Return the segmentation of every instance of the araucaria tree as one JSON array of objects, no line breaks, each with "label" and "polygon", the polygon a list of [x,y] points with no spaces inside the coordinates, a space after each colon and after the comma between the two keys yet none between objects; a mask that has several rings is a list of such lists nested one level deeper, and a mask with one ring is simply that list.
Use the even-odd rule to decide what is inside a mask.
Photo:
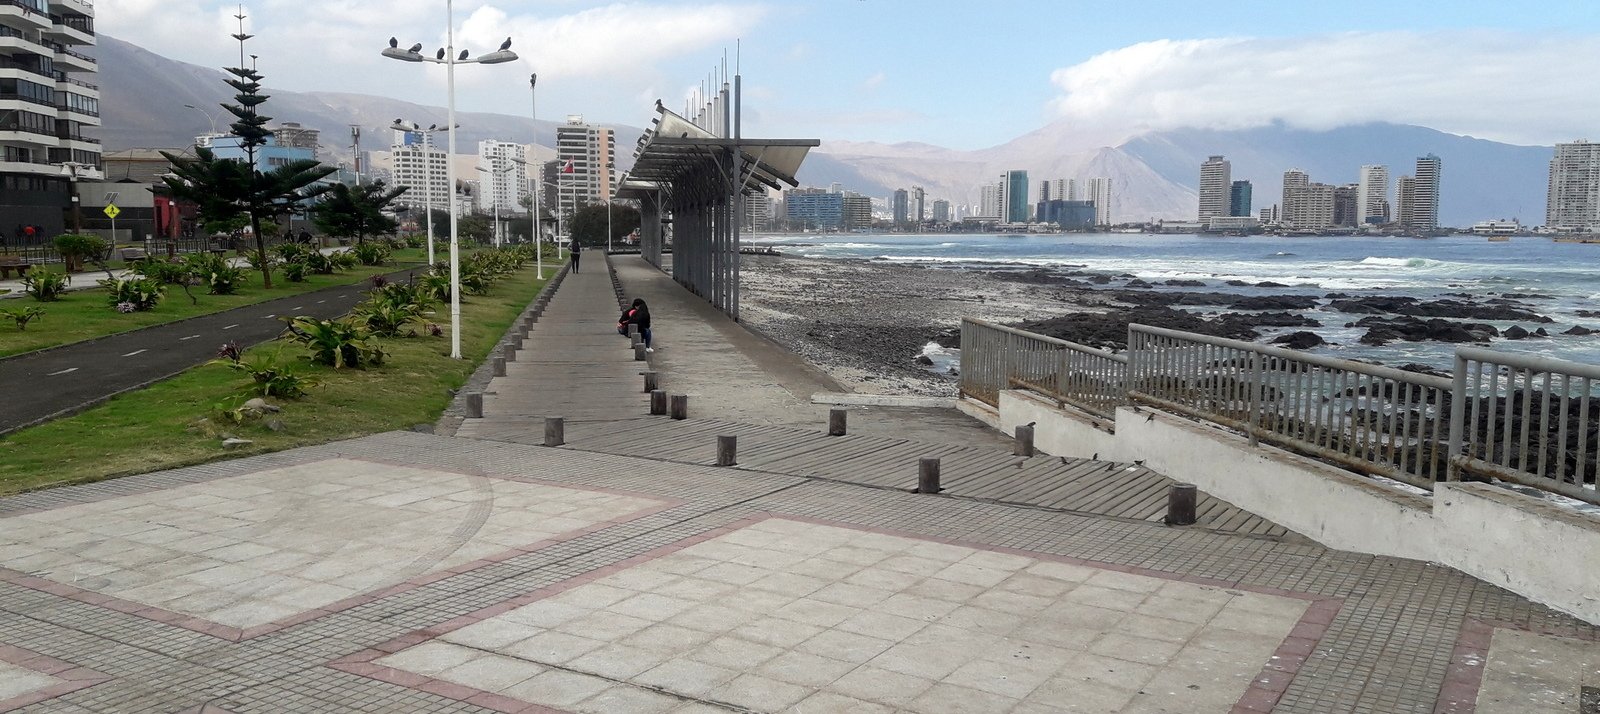
[{"label": "araucaria tree", "polygon": [[379,235],[394,232],[398,226],[396,221],[384,214],[384,210],[397,198],[407,191],[407,187],[388,188],[382,180],[354,187],[341,183],[333,186],[312,209],[314,222],[321,231],[329,235],[342,238],[355,238],[358,243],[364,242],[365,235]]},{"label": "araucaria tree", "polygon": [[[257,168],[257,151],[272,133],[265,127],[271,118],[260,114],[258,109],[269,97],[260,93],[262,76],[254,69],[244,67],[243,43],[252,36],[243,32],[241,16],[241,30],[234,36],[241,44],[241,67],[224,69],[234,77],[225,81],[239,93],[235,95],[236,103],[220,105],[237,118],[229,127],[247,156],[245,162],[217,158],[209,148],[197,147],[193,158],[166,152],[161,153],[173,165],[172,176],[162,177],[174,196],[191,201],[198,206],[201,219],[206,222],[225,221],[241,215],[248,216],[258,252],[264,256],[266,248],[262,224],[298,209],[298,205],[327,191],[330,186],[317,183],[337,169],[322,166],[315,160],[294,160],[264,173]],[[270,261],[260,260],[264,287],[272,288]]]}]

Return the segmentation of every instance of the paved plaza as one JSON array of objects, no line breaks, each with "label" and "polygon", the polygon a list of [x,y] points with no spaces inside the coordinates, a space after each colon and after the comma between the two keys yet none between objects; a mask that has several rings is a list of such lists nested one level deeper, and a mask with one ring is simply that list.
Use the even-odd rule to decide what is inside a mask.
[{"label": "paved plaza", "polygon": [[[914,494],[914,463],[902,484],[782,471],[780,463],[719,469],[697,454],[636,452],[606,439],[608,414],[596,410],[561,449],[516,442],[514,414],[496,421],[497,439],[403,432],[0,499],[0,711],[84,713],[477,712],[904,712],[908,713],[1163,712],[1566,713],[1590,712],[1600,683],[1600,641],[1596,629],[1453,570],[1428,563],[1328,550],[1297,537],[1190,527],[952,494]],[[676,370],[692,369],[698,347],[673,340],[671,293],[651,285],[659,346],[672,360],[651,363],[671,385]],[[618,362],[600,357],[585,390],[626,389],[608,404],[632,418],[637,389]],[[725,391],[783,383],[759,372],[723,377]],[[917,420],[919,436],[959,438],[959,426]],[[509,380],[550,387],[557,382],[526,369]],[[893,432],[893,414],[874,413],[881,434]],[[488,403],[527,405],[508,390]],[[520,428],[532,434],[542,421],[530,411]],[[775,408],[774,397],[747,403],[749,410]]]}]

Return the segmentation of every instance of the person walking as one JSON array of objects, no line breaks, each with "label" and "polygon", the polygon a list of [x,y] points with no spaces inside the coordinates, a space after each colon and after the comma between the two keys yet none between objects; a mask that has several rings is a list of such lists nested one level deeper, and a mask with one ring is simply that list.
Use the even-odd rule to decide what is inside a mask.
[{"label": "person walking", "polygon": [[579,273],[581,254],[581,246],[575,241],[571,241],[569,249],[572,265],[572,273]]},{"label": "person walking", "polygon": [[651,318],[647,304],[640,298],[635,298],[632,302],[630,307],[624,310],[619,320],[618,327],[619,334],[628,335],[628,325],[637,325],[647,352],[654,352],[652,343]]}]

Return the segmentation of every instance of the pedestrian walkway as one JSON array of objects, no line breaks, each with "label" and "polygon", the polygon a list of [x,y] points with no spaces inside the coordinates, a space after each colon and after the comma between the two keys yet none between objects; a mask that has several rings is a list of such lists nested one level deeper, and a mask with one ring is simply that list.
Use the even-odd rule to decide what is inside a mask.
[{"label": "pedestrian walkway", "polygon": [[[689,419],[641,416],[642,384],[624,339],[611,332],[615,299],[605,274],[568,276],[505,377],[491,381],[482,419],[467,419],[461,432],[499,430],[495,440],[403,432],[0,499],[0,712],[489,712],[854,713],[1233,712],[1576,713],[1600,682],[1600,631],[1450,569],[1428,563],[1339,552],[1291,538],[1254,536],[971,497],[932,496],[869,483],[873,468],[817,472],[816,446],[894,460],[941,441],[893,434],[894,414],[870,412],[882,434],[860,432],[827,438],[813,415],[751,423],[700,410],[709,402],[758,416],[811,377],[763,373],[777,364],[734,335],[717,365],[765,365],[761,369],[720,373],[721,387],[694,374],[698,341],[727,327],[680,310],[668,287],[621,270],[623,285],[652,301],[662,346],[653,363],[670,389],[693,388]],[[547,408],[575,413],[566,449],[514,442],[541,428]],[[710,435],[738,430],[742,469],[705,464]],[[942,442],[953,459],[1003,450],[994,442]],[[923,424],[923,435],[965,433],[954,421]],[[747,406],[721,391],[756,390]],[[586,398],[561,397],[563,381]]]}]

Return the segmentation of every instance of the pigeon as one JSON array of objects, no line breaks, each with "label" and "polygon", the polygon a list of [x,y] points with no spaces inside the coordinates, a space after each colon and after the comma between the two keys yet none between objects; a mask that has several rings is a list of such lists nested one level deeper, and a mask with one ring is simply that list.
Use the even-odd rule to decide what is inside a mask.
[{"label": "pigeon", "polygon": [[1154,413],[1152,413],[1147,416],[1147,423],[1152,421],[1155,417]]},{"label": "pigeon", "polygon": [[415,43],[409,50],[409,52],[414,53],[419,53],[423,47],[422,43]]},{"label": "pigeon", "polygon": [[464,61],[468,59],[469,53],[467,50],[462,50],[458,58],[458,61]]},{"label": "pigeon", "polygon": [[396,125],[403,125],[403,123],[402,119],[398,118],[394,120],[393,124]]},{"label": "pigeon", "polygon": [[436,59],[443,60],[445,57],[445,48],[440,48],[436,54]]},{"label": "pigeon", "polygon": [[509,50],[512,44],[512,37],[507,37],[505,41],[500,45],[499,50],[504,51]]},{"label": "pigeon", "polygon": [[1092,460],[1098,461],[1098,454],[1097,452],[1092,455]]},{"label": "pigeon", "polygon": [[390,48],[398,48],[398,39],[395,37],[391,37],[389,40],[389,44]]}]

